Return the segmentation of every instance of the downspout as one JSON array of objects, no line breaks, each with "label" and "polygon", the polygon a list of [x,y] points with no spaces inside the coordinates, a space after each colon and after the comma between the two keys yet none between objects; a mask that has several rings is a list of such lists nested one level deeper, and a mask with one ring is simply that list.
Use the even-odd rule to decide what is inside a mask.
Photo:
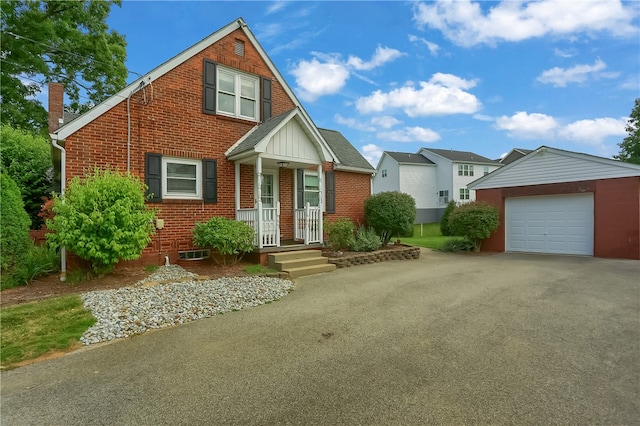
[{"label": "downspout", "polygon": [[[58,144],[57,134],[50,134],[52,142],[52,146],[57,149],[61,152],[61,162],[60,166],[61,170],[61,193],[62,201],[64,204],[64,198],[66,182],[66,152],[65,148]],[[66,280],[66,248],[64,245],[61,249],[61,268],[60,281],[65,282]]]}]

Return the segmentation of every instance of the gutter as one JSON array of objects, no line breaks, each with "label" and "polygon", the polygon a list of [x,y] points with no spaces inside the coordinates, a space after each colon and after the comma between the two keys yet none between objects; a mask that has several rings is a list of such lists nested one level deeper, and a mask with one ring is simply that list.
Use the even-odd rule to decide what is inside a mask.
[{"label": "gutter", "polygon": [[[58,135],[54,133],[50,133],[51,140],[52,142],[52,146],[57,149],[61,152],[61,161],[60,165],[61,169],[61,196],[64,197],[66,182],[66,151],[64,147],[59,144],[57,139]],[[61,249],[61,262],[60,266],[61,270],[60,279],[61,283],[66,281],[66,247],[62,246]],[[64,198],[62,198],[63,202],[64,204]]]}]

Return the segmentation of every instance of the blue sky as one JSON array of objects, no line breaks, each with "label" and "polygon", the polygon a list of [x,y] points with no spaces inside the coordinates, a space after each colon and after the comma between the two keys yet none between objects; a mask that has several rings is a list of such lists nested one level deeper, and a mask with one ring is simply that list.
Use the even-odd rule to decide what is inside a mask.
[{"label": "blue sky", "polygon": [[608,157],[618,152],[618,144],[626,135],[626,120],[640,91],[640,2],[561,0],[482,2],[460,0],[453,2],[338,2],[255,2],[161,1],[124,1],[122,7],[114,7],[107,24],[127,38],[127,69],[142,75],[235,19],[242,16],[319,127],[340,130],[375,167],[382,151],[415,152],[422,147],[471,151],[495,159],[515,147],[532,149],[542,145]]}]

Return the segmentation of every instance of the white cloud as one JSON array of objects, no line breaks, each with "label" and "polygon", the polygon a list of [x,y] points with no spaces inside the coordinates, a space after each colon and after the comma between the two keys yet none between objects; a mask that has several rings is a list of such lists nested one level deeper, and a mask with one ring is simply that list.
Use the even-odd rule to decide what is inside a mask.
[{"label": "white cloud", "polygon": [[415,4],[413,18],[419,27],[428,27],[440,30],[444,35],[455,43],[464,46],[472,46],[480,44],[495,44],[502,41],[515,42],[548,35],[564,36],[569,37],[581,33],[592,34],[600,31],[609,33],[615,36],[625,36],[636,35],[639,29],[632,24],[638,13],[632,5],[627,6],[620,0],[611,0],[607,1],[593,0],[570,1],[564,0],[518,1],[503,1],[485,11],[478,2],[467,0],[448,1],[439,0],[435,2]]},{"label": "white cloud", "polygon": [[409,35],[408,37],[410,42],[414,43],[416,42],[420,42],[426,45],[432,56],[437,56],[439,52],[440,48],[441,47],[437,44],[429,41],[424,38],[413,35]]},{"label": "white cloud", "polygon": [[328,62],[319,62],[317,58],[314,58],[310,61],[302,60],[291,70],[291,74],[294,75],[298,89],[298,92],[302,100],[311,102],[322,96],[327,95],[334,94],[340,91],[349,77],[349,72],[343,64],[334,61]]},{"label": "white cloud", "polygon": [[378,46],[373,56],[370,61],[366,62],[360,58],[355,56],[350,56],[347,62],[347,64],[356,70],[363,70],[367,71],[378,67],[394,60],[404,55],[405,54],[398,50],[382,46]]},{"label": "white cloud", "polygon": [[495,117],[483,114],[475,114],[474,113],[473,118],[480,121],[494,121],[495,119]]},{"label": "white cloud", "polygon": [[627,118],[618,119],[607,117],[602,118],[578,120],[568,124],[561,124],[554,118],[545,114],[524,112],[520,111],[510,117],[504,116],[497,119],[494,127],[499,130],[506,130],[509,136],[518,139],[543,139],[549,141],[558,141],[565,140],[581,145],[597,146],[603,152],[608,149],[604,144],[604,140],[609,137],[622,137],[626,135]]},{"label": "white cloud", "polygon": [[575,66],[567,69],[556,67],[543,71],[542,74],[536,79],[539,81],[546,84],[551,84],[555,87],[566,87],[567,84],[572,83],[582,83],[588,80],[591,75],[595,78],[601,77],[610,78],[618,77],[616,73],[605,73],[603,72],[607,67],[606,63],[598,58],[593,65],[588,65],[584,64]]},{"label": "white cloud", "polygon": [[364,157],[371,165],[375,167],[379,161],[381,156],[383,152],[383,148],[380,147],[374,144],[369,144],[362,147],[361,152]]},{"label": "white cloud", "polygon": [[338,93],[344,86],[349,77],[353,75],[373,85],[373,81],[354,72],[354,70],[367,71],[380,66],[403,55],[399,50],[378,46],[371,60],[366,62],[356,56],[350,56],[346,62],[342,60],[339,54],[328,54],[320,52],[312,52],[314,58],[310,60],[301,60],[294,65],[290,72],[295,78],[297,86],[297,91],[302,100],[311,102],[322,96]]},{"label": "white cloud", "polygon": [[433,130],[421,127],[407,127],[403,129],[392,131],[379,132],[376,137],[381,140],[393,142],[420,142],[427,143],[434,142],[440,139],[440,135]]},{"label": "white cloud", "polygon": [[576,56],[577,53],[575,49],[571,49],[563,50],[558,48],[554,48],[554,54],[559,57],[564,58],[570,58]]},{"label": "white cloud", "polygon": [[450,74],[437,73],[427,82],[421,81],[418,87],[411,83],[399,88],[386,92],[378,90],[368,96],[360,98],[356,101],[356,108],[362,113],[370,113],[381,112],[391,108],[397,108],[402,110],[410,117],[433,115],[441,115],[462,113],[471,114],[479,110],[481,106],[480,102],[473,94],[463,91],[476,85],[475,80],[466,80]]},{"label": "white cloud", "polygon": [[559,126],[556,120],[552,117],[544,114],[536,113],[531,114],[521,111],[510,117],[504,116],[499,117],[496,121],[494,127],[499,130],[506,130],[509,136],[516,138],[528,139],[549,138],[553,137]]},{"label": "white cloud", "polygon": [[610,136],[620,136],[621,138],[627,135],[626,128],[627,122],[627,118],[616,119],[615,118],[601,118],[580,120],[572,123],[566,126],[559,131],[559,137],[565,139],[573,141],[580,144],[594,145],[598,146],[603,144],[604,139]]},{"label": "white cloud", "polygon": [[372,132],[376,130],[376,128],[360,120],[353,118],[346,118],[339,114],[334,114],[334,120],[339,124],[344,125],[351,128],[362,131]]},{"label": "white cloud", "polygon": [[379,127],[386,129],[388,129],[394,126],[402,123],[401,121],[392,116],[388,116],[384,115],[386,116],[380,116],[374,117],[371,119],[371,123]]},{"label": "white cloud", "polygon": [[279,11],[285,7],[288,3],[288,1],[281,1],[280,0],[273,2],[267,9],[266,14],[268,15],[276,12]]}]

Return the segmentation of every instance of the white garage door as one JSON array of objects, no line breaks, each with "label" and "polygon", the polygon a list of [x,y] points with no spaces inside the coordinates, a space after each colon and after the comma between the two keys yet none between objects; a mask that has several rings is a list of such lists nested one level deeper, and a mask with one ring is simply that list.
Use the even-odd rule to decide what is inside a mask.
[{"label": "white garage door", "polygon": [[514,197],[505,199],[506,243],[506,251],[589,255],[593,255],[594,213],[593,193],[549,196]]}]

